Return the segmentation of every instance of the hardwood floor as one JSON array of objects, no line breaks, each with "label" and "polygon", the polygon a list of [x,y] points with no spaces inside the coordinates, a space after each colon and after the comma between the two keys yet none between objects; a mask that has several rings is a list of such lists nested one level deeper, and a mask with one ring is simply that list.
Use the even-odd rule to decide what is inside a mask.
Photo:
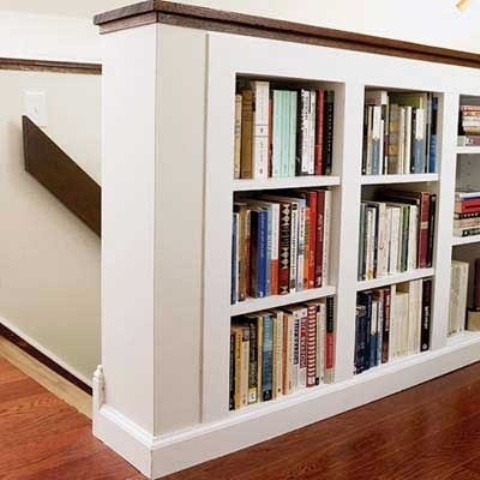
[{"label": "hardwood floor", "polygon": [[167,477],[168,480],[205,480],[218,479],[241,480],[286,479],[319,480],[434,480],[480,480],[480,364],[476,364],[451,374],[406,391],[239,452]]},{"label": "hardwood floor", "polygon": [[52,394],[4,359],[0,357],[0,480],[11,480],[139,480],[145,478],[91,434],[91,421],[77,410]]},{"label": "hardwood floor", "polygon": [[15,366],[52,393],[90,418],[92,417],[92,397],[41,363],[24,351],[19,348],[7,339],[0,336],[0,357],[2,357]]},{"label": "hardwood floor", "polygon": [[[170,480],[304,480],[410,480],[480,480],[480,363],[398,394],[242,451],[166,477]],[[139,480],[145,478],[91,435],[91,424],[89,419],[56,397],[5,360],[0,358],[0,480]]]}]

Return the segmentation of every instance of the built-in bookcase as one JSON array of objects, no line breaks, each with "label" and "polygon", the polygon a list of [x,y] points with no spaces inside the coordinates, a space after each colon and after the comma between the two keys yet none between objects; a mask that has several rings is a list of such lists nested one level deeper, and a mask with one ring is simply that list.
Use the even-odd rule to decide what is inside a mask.
[{"label": "built-in bookcase", "polygon": [[[105,77],[104,293],[104,364],[106,395],[97,385],[96,434],[143,465],[155,457],[156,472],[168,473],[263,441],[421,383],[480,359],[479,332],[448,333],[453,258],[471,263],[477,257],[478,237],[453,237],[456,189],[460,180],[477,176],[480,146],[458,145],[458,108],[480,96],[480,73],[477,69],[436,62],[342,49],[295,41],[292,31],[284,41],[170,25],[147,26],[108,36]],[[319,92],[334,92],[329,168],[318,168],[317,113]],[[402,170],[386,157],[396,127],[389,117],[392,107],[403,112],[404,155]],[[329,221],[322,234],[322,266],[329,266],[317,282],[318,238],[309,235],[321,209],[319,198],[328,199]],[[387,350],[384,330],[387,302],[399,315]],[[242,127],[252,132],[243,142],[252,146],[249,165],[242,159]],[[297,211],[296,242],[292,242],[291,210]],[[396,229],[397,234],[381,241],[377,232]],[[416,98],[416,104],[400,104],[408,96]],[[288,279],[281,276],[282,253]],[[369,323],[364,319],[367,308],[372,310]],[[246,107],[246,119],[237,107]],[[139,62],[138,51],[147,52]]]},{"label": "built-in bookcase", "polygon": [[[347,64],[333,62],[327,50],[249,39],[255,46],[255,56],[239,51],[236,60],[220,64],[223,48],[214,40],[211,45],[207,155],[206,319],[205,340],[209,343],[210,317],[223,326],[217,361],[206,359],[206,371],[216,371],[216,388],[204,390],[206,418],[221,418],[228,414],[241,415],[243,411],[273,408],[299,396],[324,398],[333,386],[342,385],[366,371],[388,371],[389,365],[422,365],[433,353],[447,347],[449,281],[451,268],[450,234],[454,185],[448,173],[456,153],[458,95],[445,91],[440,83],[421,75],[421,65],[407,60],[412,76],[392,74],[404,64],[388,58],[392,70],[366,74],[365,83],[355,81]],[[292,315],[301,310],[293,342],[297,342],[299,359],[302,348],[302,314],[306,324],[308,303],[333,298],[334,314],[335,364],[327,385],[303,383],[288,394],[283,387],[261,399],[261,387],[251,378],[252,401],[246,400],[248,372],[261,371],[258,361],[261,347],[258,331],[264,333],[267,322],[269,382],[288,357],[287,332],[278,333],[278,315]],[[280,263],[280,208],[286,203],[311,207],[308,194],[327,190],[331,212],[328,243],[329,276],[322,284],[297,283],[293,291],[276,285],[270,295],[273,268]],[[331,165],[326,171],[316,169],[317,119],[310,116],[318,111],[318,91],[332,91],[334,96]],[[400,319],[393,323],[392,351],[381,358],[379,336],[385,308],[385,296],[389,297],[391,318]],[[261,289],[245,288],[245,267],[241,259],[253,244],[257,256],[260,241],[264,250],[261,260],[248,254],[257,271],[246,274],[250,279],[262,272]],[[304,268],[306,238],[293,254],[289,249],[290,260]],[[250,241],[254,243],[245,248],[245,207],[249,213]],[[245,169],[242,148],[251,148],[249,168]],[[372,315],[372,299],[375,319],[362,320],[363,307]],[[266,60],[277,56],[291,60],[280,64]],[[245,390],[244,401],[238,400],[240,382]],[[276,231],[272,235],[271,215],[274,209]],[[214,217],[222,229],[212,227]],[[252,138],[243,138],[247,127]],[[321,54],[323,62],[313,61]]]}]

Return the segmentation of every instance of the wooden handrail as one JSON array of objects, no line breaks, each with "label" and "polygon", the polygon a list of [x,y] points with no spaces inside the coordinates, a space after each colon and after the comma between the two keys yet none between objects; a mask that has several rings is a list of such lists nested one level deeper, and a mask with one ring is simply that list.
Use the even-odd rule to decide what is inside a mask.
[{"label": "wooden handrail", "polygon": [[23,134],[25,169],[72,212],[98,235],[101,236],[101,187],[87,174],[57,145],[34,123],[27,116],[23,116]]}]

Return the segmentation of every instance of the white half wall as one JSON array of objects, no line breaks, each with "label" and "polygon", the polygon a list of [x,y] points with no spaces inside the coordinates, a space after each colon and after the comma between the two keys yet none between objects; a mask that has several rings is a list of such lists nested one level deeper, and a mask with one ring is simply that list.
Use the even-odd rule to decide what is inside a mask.
[{"label": "white half wall", "polygon": [[455,6],[458,0],[366,0],[362,1],[342,0],[305,0],[301,3],[297,0],[182,0],[182,3],[264,16],[325,27],[362,33],[461,50],[480,52],[480,0],[472,0],[466,12],[459,12]]},{"label": "white half wall", "polygon": [[48,124],[45,132],[88,173],[98,182],[100,181],[101,77],[92,75],[77,75],[53,73],[0,71],[1,106],[0,111],[0,317],[19,334],[31,339],[59,360],[65,367],[89,379],[100,360],[100,239],[32,177],[24,171],[21,118],[23,112],[25,91],[43,91],[47,97]]}]

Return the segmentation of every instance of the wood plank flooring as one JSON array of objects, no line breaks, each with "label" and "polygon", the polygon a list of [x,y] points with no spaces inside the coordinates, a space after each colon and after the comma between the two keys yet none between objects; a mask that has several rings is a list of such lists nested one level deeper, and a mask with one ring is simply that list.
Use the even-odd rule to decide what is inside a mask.
[{"label": "wood plank flooring", "polygon": [[77,410],[55,396],[4,359],[0,357],[0,480],[127,480],[139,480],[145,478],[91,434],[91,421]]},{"label": "wood plank flooring", "polygon": [[25,373],[56,396],[62,399],[67,403],[76,408],[90,419],[92,415],[92,397],[56,373],[8,340],[0,336],[0,356]]},{"label": "wood plank flooring", "polygon": [[262,480],[266,479],[283,480],[445,480],[480,480],[480,364],[476,364],[451,374],[403,392],[250,448],[167,477],[168,480],[207,480],[218,479],[241,480]]},{"label": "wood plank flooring", "polygon": [[[242,451],[166,477],[170,480],[358,480],[480,480],[480,363],[401,393]],[[4,359],[0,359],[0,480],[142,480],[143,476],[91,435],[90,420],[46,390]]]}]

